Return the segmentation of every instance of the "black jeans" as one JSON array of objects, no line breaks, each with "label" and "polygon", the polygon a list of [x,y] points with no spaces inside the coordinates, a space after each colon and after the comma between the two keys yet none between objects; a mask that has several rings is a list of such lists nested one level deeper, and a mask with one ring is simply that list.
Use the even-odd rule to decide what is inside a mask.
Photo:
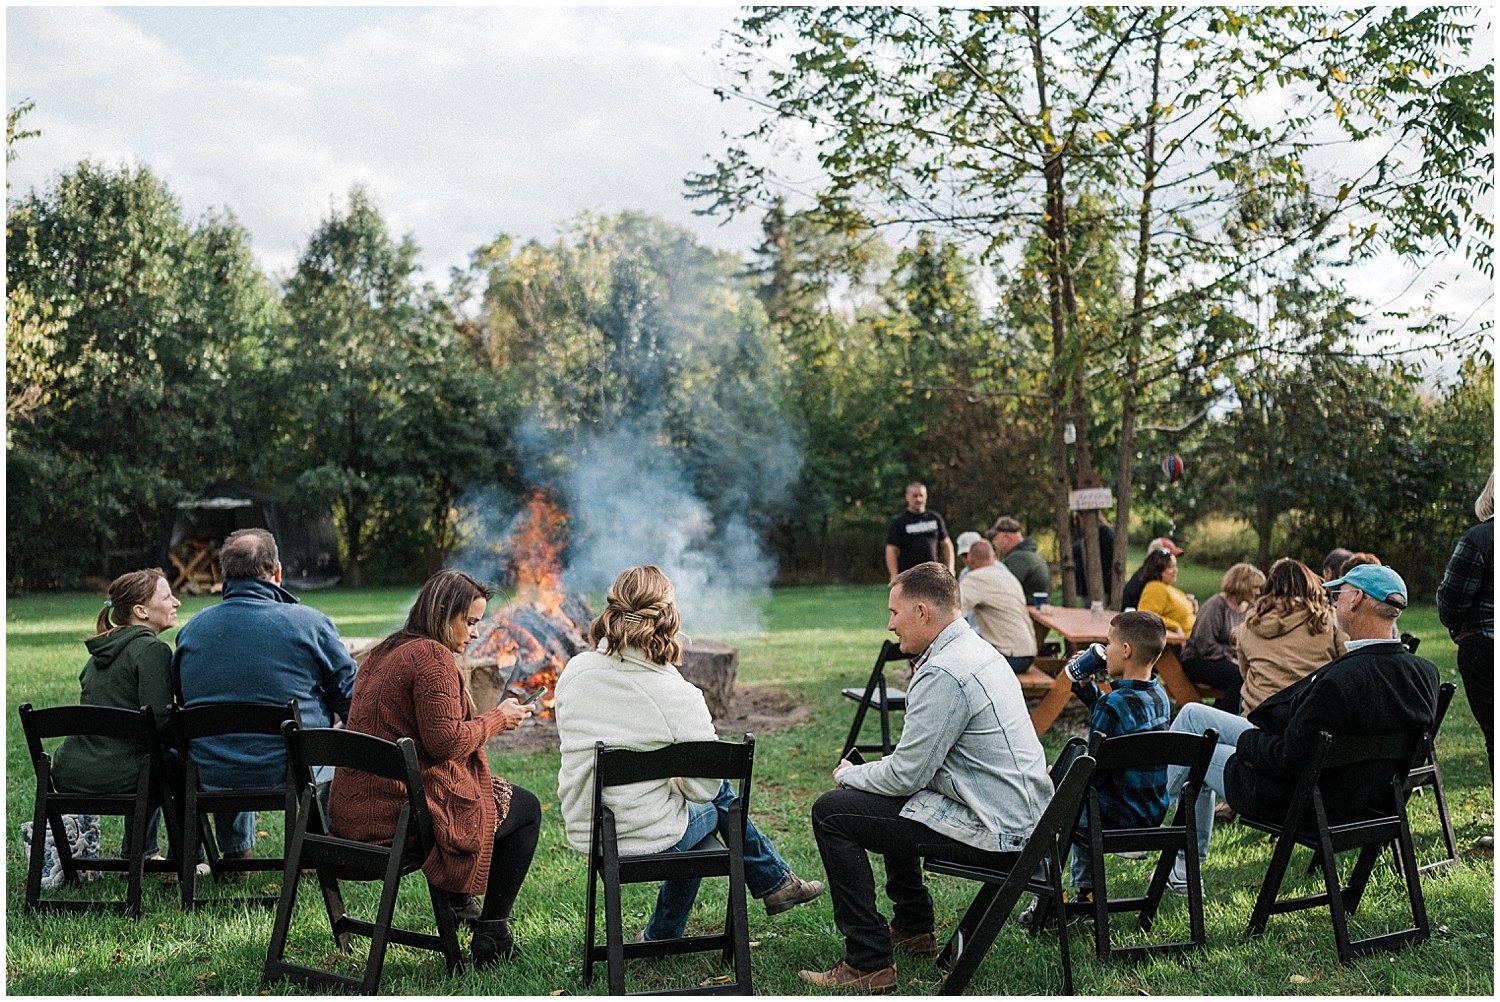
[{"label": "black jeans", "polygon": [[1214,703],[1215,708],[1237,716],[1241,713],[1241,689],[1243,677],[1235,662],[1227,658],[1212,659],[1190,659],[1182,662],[1183,673],[1191,682],[1205,684],[1220,690],[1223,694]]},{"label": "black jeans", "polygon": [[1458,643],[1458,667],[1466,697],[1482,731],[1490,771],[1493,779],[1494,770],[1493,751],[1493,693],[1495,668],[1493,639],[1479,634],[1470,634]]},{"label": "black jeans", "polygon": [[873,873],[868,852],[884,855],[887,894],[895,907],[891,924],[904,933],[930,932],[934,927],[933,905],[922,876],[921,857],[928,855],[971,865],[1007,868],[1019,854],[976,849],[899,815],[907,800],[839,788],[822,795],[812,807],[813,829],[828,881],[836,925],[846,940],[846,961],[855,968],[869,972],[893,964],[892,946],[887,922],[877,906]]},{"label": "black jeans", "polygon": [[512,907],[531,864],[539,836],[541,814],[539,801],[531,791],[513,785],[511,802],[505,819],[495,833],[492,859],[480,917],[481,921],[511,917]]}]

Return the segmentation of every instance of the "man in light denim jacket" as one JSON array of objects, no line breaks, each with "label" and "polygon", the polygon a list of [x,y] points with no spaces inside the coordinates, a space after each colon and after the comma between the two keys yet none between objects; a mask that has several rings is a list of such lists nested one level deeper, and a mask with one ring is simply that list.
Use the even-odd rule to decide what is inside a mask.
[{"label": "man in light denim jacket", "polygon": [[[921,857],[929,855],[976,865],[1008,867],[1024,845],[1052,796],[1043,749],[1031,725],[1020,686],[1007,661],[962,619],[957,581],[944,565],[928,561],[899,574],[890,590],[890,624],[904,653],[915,655],[903,733],[893,753],[879,761],[858,766],[842,760],[833,774],[837,789],[821,796],[812,809],[814,832],[829,882],[836,924],[846,940],[846,956],[828,972],[801,971],[798,976],[813,985],[886,993],[897,987],[893,946],[920,957],[937,956],[932,901],[922,878]],[[895,916],[889,926],[877,906],[869,852],[882,853]]]}]

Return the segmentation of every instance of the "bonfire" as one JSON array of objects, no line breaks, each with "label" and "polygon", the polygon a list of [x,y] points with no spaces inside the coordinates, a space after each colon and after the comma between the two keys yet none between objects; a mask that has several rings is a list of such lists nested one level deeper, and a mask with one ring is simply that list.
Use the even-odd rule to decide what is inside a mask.
[{"label": "bonfire", "polygon": [[479,636],[465,652],[470,659],[494,658],[496,670],[502,680],[497,701],[512,695],[521,699],[544,686],[550,691],[537,706],[536,717],[553,717],[555,683],[570,657],[587,648],[586,632],[593,617],[584,596],[564,593],[561,577],[561,555],[566,535],[567,517],[559,507],[539,491],[529,501],[501,555],[502,566],[517,588],[512,601],[479,623]]}]

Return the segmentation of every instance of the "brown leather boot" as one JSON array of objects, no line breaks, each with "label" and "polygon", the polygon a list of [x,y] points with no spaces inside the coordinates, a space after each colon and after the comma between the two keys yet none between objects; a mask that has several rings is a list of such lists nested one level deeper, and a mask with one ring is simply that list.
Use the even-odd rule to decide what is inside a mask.
[{"label": "brown leather boot", "polygon": [[834,968],[825,972],[802,970],[797,973],[800,979],[818,988],[841,988],[877,994],[888,994],[897,987],[897,970],[895,964],[874,971],[865,971],[855,968],[841,960]]},{"label": "brown leather boot", "polygon": [[928,959],[936,958],[940,953],[935,931],[908,933],[901,931],[891,924],[890,933],[893,946],[901,949],[911,955],[919,958]]},{"label": "brown leather boot", "polygon": [[782,883],[762,899],[767,914],[773,916],[789,910],[798,905],[815,899],[823,893],[824,885],[821,881],[809,881],[803,880],[790,872]]}]

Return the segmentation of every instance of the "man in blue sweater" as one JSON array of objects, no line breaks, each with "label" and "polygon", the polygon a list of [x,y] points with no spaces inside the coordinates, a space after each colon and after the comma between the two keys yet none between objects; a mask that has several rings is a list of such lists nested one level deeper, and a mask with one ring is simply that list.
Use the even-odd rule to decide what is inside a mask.
[{"label": "man in blue sweater", "polygon": [[[184,706],[218,702],[247,701],[283,704],[295,698],[305,727],[328,727],[348,716],[356,667],[330,618],[306,606],[280,586],[282,570],[274,537],[264,529],[242,529],[231,534],[220,549],[219,562],[225,579],[222,602],[195,615],[179,632],[173,660],[174,683]],[[280,737],[239,735],[194,741],[193,752],[205,788],[216,789],[280,785],[286,777],[285,751]],[[215,828],[224,858],[249,858],[256,833],[254,812],[215,816]],[[330,774],[316,777],[322,788],[332,779]]]}]

